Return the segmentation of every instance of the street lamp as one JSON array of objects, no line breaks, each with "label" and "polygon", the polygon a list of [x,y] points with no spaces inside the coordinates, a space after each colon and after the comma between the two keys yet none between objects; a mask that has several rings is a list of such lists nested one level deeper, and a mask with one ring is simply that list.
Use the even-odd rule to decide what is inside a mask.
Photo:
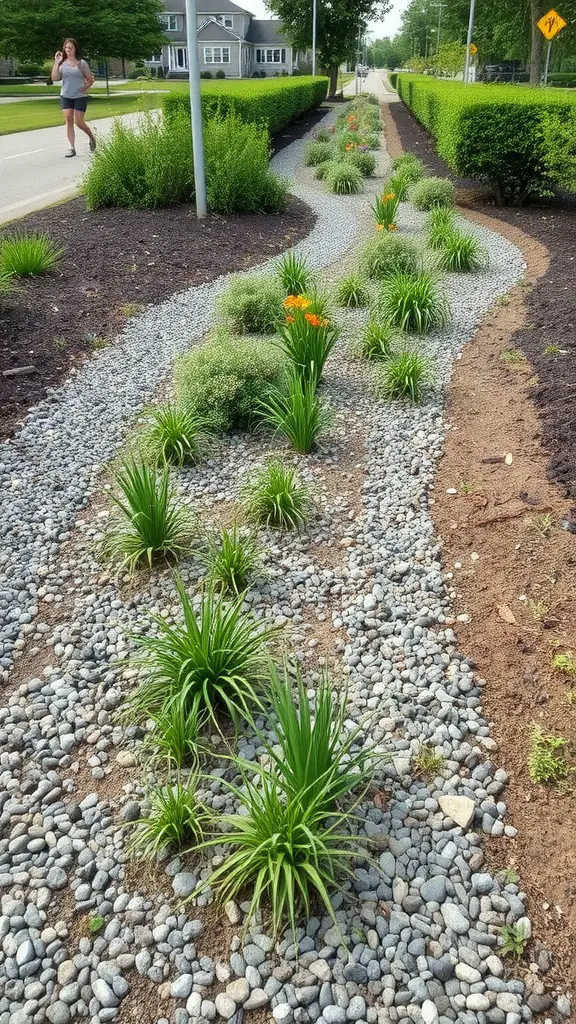
[{"label": "street lamp", "polygon": [[441,32],[441,26],[442,10],[448,5],[445,3],[437,3],[438,13],[437,36],[436,52],[436,56],[438,55],[440,46]]},{"label": "street lamp", "polygon": [[316,76],[316,38],[317,16],[317,0],[313,0],[312,15],[312,75]]},{"label": "street lamp", "polygon": [[197,217],[201,219],[207,216],[207,204],[204,159],[203,133],[197,34],[197,5],[196,0],[186,0],[187,43],[189,68],[189,83],[191,110],[191,120],[196,208]]}]

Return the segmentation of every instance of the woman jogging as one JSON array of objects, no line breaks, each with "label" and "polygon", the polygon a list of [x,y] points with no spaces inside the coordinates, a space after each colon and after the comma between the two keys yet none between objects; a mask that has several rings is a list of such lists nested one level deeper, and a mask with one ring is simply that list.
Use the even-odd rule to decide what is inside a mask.
[{"label": "woman jogging", "polygon": [[75,157],[75,126],[83,131],[89,138],[89,148],[92,153],[96,148],[96,141],[91,129],[85,124],[85,117],[88,101],[87,91],[94,84],[94,77],[86,61],[82,59],[78,42],[72,38],[67,38],[63,45],[63,52],[56,51],[51,76],[53,82],[61,81],[61,107],[64,114],[70,148],[65,157]]}]

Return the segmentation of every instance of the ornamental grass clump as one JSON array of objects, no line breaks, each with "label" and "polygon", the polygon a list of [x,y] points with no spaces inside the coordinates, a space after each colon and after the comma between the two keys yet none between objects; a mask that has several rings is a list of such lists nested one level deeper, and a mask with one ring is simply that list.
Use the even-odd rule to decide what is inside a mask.
[{"label": "ornamental grass clump", "polygon": [[362,358],[371,359],[386,359],[391,355],[392,349],[393,333],[390,327],[380,324],[371,319],[366,326],[362,329],[360,336],[353,349],[354,354]]},{"label": "ornamental grass clump", "polygon": [[412,274],[397,272],[385,279],[380,294],[372,308],[377,320],[403,332],[420,334],[444,327],[450,320],[450,308],[446,297],[440,292],[435,276],[423,270]]},{"label": "ornamental grass clump", "polygon": [[60,261],[64,250],[57,247],[46,233],[19,233],[14,235],[9,235],[0,240],[0,277],[12,277],[37,276],[55,269]]},{"label": "ornamental grass clump", "polygon": [[396,193],[390,191],[386,191],[376,198],[371,207],[371,209],[375,217],[377,230],[382,231],[395,231],[396,227],[395,220],[400,200]]},{"label": "ornamental grass clump", "polygon": [[395,173],[390,175],[384,186],[384,193],[394,193],[400,202],[405,201],[407,197],[410,185],[413,183],[409,173],[400,169]]},{"label": "ornamental grass clump", "polygon": [[112,495],[119,513],[105,535],[102,544],[103,555],[120,561],[120,570],[134,571],[139,564],[147,564],[150,569],[154,561],[163,558],[171,560],[176,559],[189,549],[193,523],[193,517],[190,508],[181,503],[171,479],[169,468],[165,466],[159,469],[144,462],[126,461],[115,475],[115,482],[122,496]]},{"label": "ornamental grass clump", "polygon": [[377,280],[383,280],[395,272],[416,273],[421,263],[421,254],[417,245],[411,238],[393,233],[384,232],[366,242],[360,252],[359,257],[360,272],[366,277]]},{"label": "ornamental grass clump", "polygon": [[426,176],[425,164],[414,154],[406,153],[394,159],[391,166],[393,174],[401,173],[411,184]]},{"label": "ornamental grass clump", "polygon": [[260,275],[234,277],[215,304],[217,310],[226,326],[237,334],[271,334],[275,332],[282,317],[282,303],[284,296],[280,281],[276,277]]},{"label": "ornamental grass clump", "polygon": [[312,287],[314,282],[314,272],[306,259],[292,251],[283,255],[277,262],[275,266],[276,275],[286,296],[291,295],[299,295],[307,293]]},{"label": "ornamental grass clump", "polygon": [[361,171],[348,160],[343,159],[339,161],[328,162],[324,178],[329,191],[342,195],[348,195],[357,193],[361,191],[363,187],[363,177]]},{"label": "ornamental grass clump", "polygon": [[278,214],[286,209],[288,197],[288,184],[269,169],[270,137],[267,129],[262,123],[247,123],[235,110],[229,110],[225,115],[217,114],[208,118],[204,124],[204,144],[207,199],[210,210],[217,213],[259,213]]},{"label": "ornamental grass clump", "polygon": [[157,464],[171,464],[179,467],[186,463],[196,463],[206,456],[215,437],[208,423],[200,418],[192,411],[170,403],[149,409],[148,424],[144,431],[142,445],[144,455]]},{"label": "ornamental grass clump", "polygon": [[416,182],[409,191],[409,199],[418,210],[429,211],[436,207],[444,207],[448,208],[454,206],[455,192],[454,185],[449,179],[436,177],[427,177]]},{"label": "ornamental grass clump", "polygon": [[325,141],[320,141],[315,140],[307,144],[304,160],[306,166],[316,166],[325,162],[333,158],[334,152],[334,146],[333,141],[329,140]]},{"label": "ornamental grass clump", "polygon": [[340,281],[336,290],[336,302],[341,306],[349,308],[355,308],[367,306],[370,300],[370,295],[363,282],[357,275],[350,275]]},{"label": "ornamental grass clump", "polygon": [[135,831],[127,845],[128,852],[135,857],[148,860],[154,860],[166,850],[176,852],[192,842],[196,844],[202,840],[202,825],[206,812],[196,797],[197,778],[192,774],[186,782],[179,778],[176,782],[153,787],[147,795],[148,812],[135,822]]},{"label": "ornamental grass clump", "polygon": [[274,388],[266,400],[260,402],[260,414],[263,422],[285,437],[296,451],[305,454],[310,452],[317,444],[320,437],[325,431],[329,421],[329,412],[317,394],[315,381],[304,380],[295,366],[282,388]]},{"label": "ornamental grass clump", "polygon": [[253,709],[262,709],[262,681],[266,674],[269,642],[278,635],[278,628],[262,626],[250,613],[243,610],[243,595],[230,600],[209,590],[200,596],[198,606],[194,607],[181,581],[177,579],[177,588],[182,610],[182,622],[173,625],[160,615],[151,616],[155,631],[135,637],[142,654],[140,661],[146,676],[130,699],[130,706],[136,718],[147,718],[173,701],[180,701],[187,713],[195,712],[219,730],[222,716],[237,723],[241,720],[251,722]]},{"label": "ornamental grass clump", "polygon": [[363,177],[369,177],[373,175],[376,167],[376,158],[372,153],[360,147],[345,153],[345,159],[350,162],[359,169]]},{"label": "ornamental grass clump", "polygon": [[438,249],[438,264],[443,271],[465,273],[483,270],[488,266],[488,252],[473,233],[454,230],[444,236],[443,242]]},{"label": "ornamental grass clump", "polygon": [[406,350],[392,356],[384,363],[379,382],[379,390],[381,395],[388,399],[407,399],[415,404],[421,401],[425,387],[431,378],[429,363],[420,353]]},{"label": "ornamental grass clump", "polygon": [[216,536],[208,536],[205,547],[197,551],[197,556],[204,565],[206,573],[205,578],[209,586],[225,594],[237,596],[247,589],[261,573],[262,552],[255,538],[248,532],[235,526],[222,528]]},{"label": "ornamental grass clump", "polygon": [[311,310],[322,308],[323,297],[309,297],[302,295],[290,295],[283,301],[286,314],[285,321],[279,328],[279,346],[297,370],[303,381],[317,385],[321,379],[325,363],[336,342],[339,332],[326,317]]},{"label": "ornamental grass clump", "polygon": [[452,209],[440,207],[435,207],[430,212],[427,221],[427,242],[430,247],[435,250],[441,249],[447,237],[457,230],[455,216]]},{"label": "ornamental grass clump", "polygon": [[170,768],[174,766],[179,769],[189,766],[198,767],[201,753],[205,752],[205,745],[201,737],[207,718],[201,714],[196,706],[190,707],[178,696],[171,700],[165,701],[160,707],[151,709],[148,714],[149,731],[145,735],[143,743],[144,752],[153,764],[163,762]]},{"label": "ornamental grass clump", "polygon": [[242,506],[247,520],[268,527],[283,530],[300,530],[307,521],[311,500],[310,490],[301,480],[296,469],[285,467],[280,461],[274,460],[267,465],[256,471],[249,477],[242,491]]}]

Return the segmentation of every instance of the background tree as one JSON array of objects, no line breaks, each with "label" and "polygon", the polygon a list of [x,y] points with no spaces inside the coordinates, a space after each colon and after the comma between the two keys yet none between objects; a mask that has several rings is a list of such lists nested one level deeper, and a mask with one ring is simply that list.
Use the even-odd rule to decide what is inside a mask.
[{"label": "background tree", "polygon": [[146,59],[162,48],[165,38],[157,17],[165,8],[161,0],[23,0],[0,0],[0,53],[19,60],[42,61],[52,56],[62,45],[63,39],[69,35],[78,39],[85,53],[93,60],[100,58],[117,57],[136,61]]},{"label": "background tree", "polygon": [[[381,19],[391,9],[391,0],[317,0],[317,52],[320,65],[326,69],[330,77],[330,96],[336,93],[338,69],[343,62],[357,60],[359,39],[364,32],[369,21]],[[309,49],[312,44],[312,3],[308,0],[269,0],[268,7],[282,21],[285,31],[293,46],[301,50]]]},{"label": "background tree", "polygon": [[367,57],[369,65],[373,67],[380,68],[394,69],[403,65],[405,58],[404,49],[399,41],[387,37],[370,42],[367,51]]}]

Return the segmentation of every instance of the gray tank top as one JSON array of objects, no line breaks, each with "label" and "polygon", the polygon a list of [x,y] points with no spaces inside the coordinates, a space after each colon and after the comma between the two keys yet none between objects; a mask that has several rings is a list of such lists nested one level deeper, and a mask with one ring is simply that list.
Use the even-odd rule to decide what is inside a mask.
[{"label": "gray tank top", "polygon": [[81,68],[86,72],[90,70],[86,61],[81,60],[77,67],[72,67],[66,62],[61,65],[60,70],[62,78],[61,93],[62,97],[70,99],[77,99],[83,96],[87,83]]}]

